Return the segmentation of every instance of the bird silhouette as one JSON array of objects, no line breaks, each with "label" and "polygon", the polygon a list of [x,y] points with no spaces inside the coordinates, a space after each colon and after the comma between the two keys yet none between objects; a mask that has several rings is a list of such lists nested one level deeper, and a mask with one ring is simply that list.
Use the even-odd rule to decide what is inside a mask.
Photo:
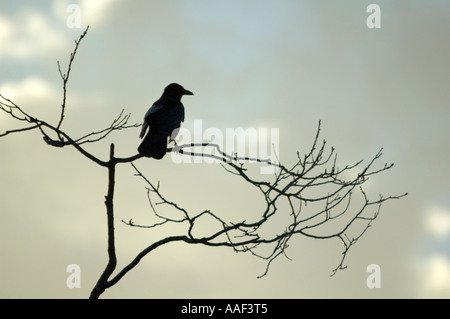
[{"label": "bird silhouette", "polygon": [[169,136],[172,140],[176,137],[182,121],[183,123],[185,116],[184,106],[181,102],[182,95],[193,95],[193,93],[185,89],[180,85],[176,83],[172,83],[165,88],[162,95],[150,108],[146,113],[140,134],[140,138],[143,138],[148,128],[149,129],[147,134],[141,143],[138,148],[138,152],[144,156],[159,159],[163,158],[166,152],[167,146],[167,139]]}]

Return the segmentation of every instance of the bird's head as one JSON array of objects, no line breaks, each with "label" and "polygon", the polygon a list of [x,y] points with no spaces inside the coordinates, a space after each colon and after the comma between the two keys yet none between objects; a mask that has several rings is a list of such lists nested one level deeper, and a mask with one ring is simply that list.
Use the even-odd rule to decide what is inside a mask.
[{"label": "bird's head", "polygon": [[176,99],[182,99],[180,98],[184,95],[193,95],[193,93],[192,92],[185,89],[180,85],[176,83],[171,83],[173,84],[169,84],[164,90],[163,95],[163,97],[173,98]]}]

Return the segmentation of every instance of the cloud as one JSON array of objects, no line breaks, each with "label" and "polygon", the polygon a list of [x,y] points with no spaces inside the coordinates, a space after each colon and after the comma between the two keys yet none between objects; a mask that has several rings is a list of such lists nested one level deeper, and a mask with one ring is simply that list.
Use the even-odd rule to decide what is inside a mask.
[{"label": "cloud", "polygon": [[[57,89],[54,84],[41,77],[33,75],[18,81],[11,81],[0,83],[0,93],[6,98],[23,108],[30,116],[37,117],[42,117],[46,118],[53,113],[58,114],[53,108],[56,105],[60,105],[60,100],[61,98],[59,94],[60,90]],[[7,117],[0,117],[0,122],[11,120]]]},{"label": "cloud", "polygon": [[53,85],[44,79],[37,76],[31,76],[26,78],[19,82],[7,82],[0,84],[0,93],[7,98],[16,102],[19,102],[19,100],[47,100],[55,98],[55,89]]},{"label": "cloud", "polygon": [[[427,253],[417,265],[419,266],[418,273],[421,277],[418,293],[420,297],[442,297],[447,298],[450,293],[450,261],[446,247],[447,238],[450,234],[450,212],[439,206],[431,206],[425,211],[424,218],[424,225],[425,229],[428,233],[429,241],[429,245],[427,245]],[[440,246],[444,243],[444,249]]]},{"label": "cloud", "polygon": [[[13,28],[14,30],[13,24],[10,20],[5,17],[1,15],[0,16],[0,43],[4,43],[6,40],[11,38],[13,33]],[[2,52],[4,49],[5,48],[2,48]]]},{"label": "cloud", "polygon": [[64,49],[64,45],[67,41],[59,29],[52,26],[49,19],[38,11],[24,11],[17,14],[18,15],[12,18],[0,15],[0,59],[6,58],[23,59],[37,58],[50,54],[59,49]]},{"label": "cloud", "polygon": [[450,212],[443,209],[439,207],[432,207],[427,211],[426,216],[425,223],[427,230],[437,237],[440,238],[444,238],[450,234]]},{"label": "cloud", "polygon": [[87,24],[94,23],[98,25],[103,22],[104,18],[108,16],[106,11],[110,6],[113,0],[94,0],[96,1],[88,0],[81,0],[81,9],[87,13],[85,17]]},{"label": "cloud", "polygon": [[422,285],[423,289],[421,293],[427,296],[430,296],[430,294],[446,294],[450,293],[450,260],[443,255],[437,254],[429,258],[424,264],[424,274],[423,281]]}]

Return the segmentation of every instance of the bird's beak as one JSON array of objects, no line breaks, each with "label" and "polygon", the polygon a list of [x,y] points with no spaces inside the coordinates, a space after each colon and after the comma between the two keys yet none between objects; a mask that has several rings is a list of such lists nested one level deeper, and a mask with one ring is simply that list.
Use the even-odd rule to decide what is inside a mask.
[{"label": "bird's beak", "polygon": [[191,91],[184,89],[183,94],[184,95],[194,95]]}]

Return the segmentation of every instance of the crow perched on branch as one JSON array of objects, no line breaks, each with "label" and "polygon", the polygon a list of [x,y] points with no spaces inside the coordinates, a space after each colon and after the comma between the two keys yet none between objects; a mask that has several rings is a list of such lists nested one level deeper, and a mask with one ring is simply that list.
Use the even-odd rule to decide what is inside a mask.
[{"label": "crow perched on branch", "polygon": [[150,128],[144,139],[137,149],[139,153],[147,157],[152,157],[156,159],[160,159],[164,157],[167,147],[167,138],[168,136],[174,139],[185,116],[183,104],[181,102],[181,97],[184,95],[193,95],[193,93],[185,89],[180,84],[172,83],[165,88],[161,98],[156,101],[150,108],[145,115],[144,120],[140,134],[140,138],[143,138],[146,132],[147,128]]}]

